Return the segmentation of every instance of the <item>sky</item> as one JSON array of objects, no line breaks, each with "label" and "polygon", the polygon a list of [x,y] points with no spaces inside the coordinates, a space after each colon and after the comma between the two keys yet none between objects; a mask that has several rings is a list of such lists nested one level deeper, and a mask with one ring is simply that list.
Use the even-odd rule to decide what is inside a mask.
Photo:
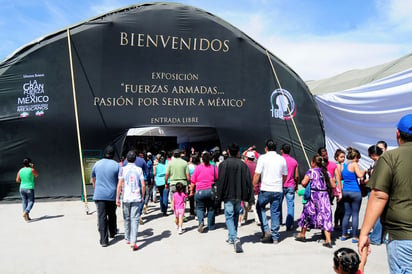
[{"label": "sky", "polygon": [[[197,7],[218,16],[248,35],[292,68],[304,80],[318,80],[334,76],[349,70],[366,68],[388,62],[412,53],[412,17],[410,13],[412,6],[412,0],[347,0],[343,1],[333,0],[182,0],[177,2]],[[0,0],[0,62],[19,48],[39,38],[111,11],[131,5],[145,3],[150,1],[128,0]]]}]

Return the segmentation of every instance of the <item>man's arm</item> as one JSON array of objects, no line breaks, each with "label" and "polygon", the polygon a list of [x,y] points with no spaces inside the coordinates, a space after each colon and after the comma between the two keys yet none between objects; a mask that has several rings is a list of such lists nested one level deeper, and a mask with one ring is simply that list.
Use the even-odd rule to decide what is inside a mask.
[{"label": "man's arm", "polygon": [[143,199],[144,200],[146,190],[146,186],[144,178],[142,181],[141,179],[141,190],[143,191],[141,191]]},{"label": "man's arm", "polygon": [[253,178],[253,182],[252,183],[254,187],[258,184],[260,177],[260,173],[256,173],[256,171]]},{"label": "man's arm", "polygon": [[389,197],[387,193],[376,189],[372,189],[370,195],[365,213],[364,220],[360,233],[359,237],[358,250],[361,255],[363,247],[368,247],[368,253],[370,253],[370,250],[368,234],[372,229],[377,220],[382,213],[387,203]]},{"label": "man's arm", "polygon": [[165,176],[165,188],[168,189],[168,184],[169,174],[166,173]]},{"label": "man's arm", "polygon": [[119,208],[121,204],[120,201],[120,194],[122,193],[123,183],[124,182],[123,179],[119,179],[118,181],[116,195],[116,204]]}]

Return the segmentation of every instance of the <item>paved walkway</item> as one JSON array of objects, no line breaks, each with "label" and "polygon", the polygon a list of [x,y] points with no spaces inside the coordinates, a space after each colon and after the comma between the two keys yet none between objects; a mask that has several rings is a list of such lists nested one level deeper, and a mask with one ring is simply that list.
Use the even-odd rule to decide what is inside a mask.
[{"label": "paved walkway", "polygon": [[[86,215],[84,204],[80,201],[51,201],[43,202],[37,201],[30,215],[33,219],[30,223],[26,223],[21,216],[21,205],[17,203],[0,203],[0,218],[2,222],[0,229],[0,273],[100,273],[234,273],[276,273],[280,274],[293,273],[312,273],[316,274],[333,273],[332,264],[333,251],[340,247],[357,248],[351,241],[342,242],[337,239],[333,249],[325,248],[316,240],[320,238],[320,230],[313,230],[306,236],[313,237],[313,241],[302,243],[294,240],[293,235],[298,231],[286,232],[283,225],[280,231],[283,240],[277,245],[259,243],[260,229],[252,220],[253,212],[249,217],[249,221],[238,230],[243,244],[244,253],[235,253],[233,247],[225,242],[227,235],[223,215],[216,216],[217,230],[202,234],[197,233],[197,221],[193,220],[184,223],[185,232],[179,236],[175,228],[173,215],[162,217],[158,209],[158,204],[151,204],[148,215],[144,215],[145,224],[139,227],[139,250],[133,252],[123,239],[123,224],[121,210],[117,211],[120,234],[113,239],[108,247],[103,248],[98,243],[97,220],[94,203],[89,203],[89,215]],[[372,253],[368,258],[365,273],[389,273],[387,263],[385,246],[373,246]],[[300,214],[302,206],[298,198],[296,202],[296,219]],[[363,213],[367,200],[364,199],[360,219],[363,220]]]}]

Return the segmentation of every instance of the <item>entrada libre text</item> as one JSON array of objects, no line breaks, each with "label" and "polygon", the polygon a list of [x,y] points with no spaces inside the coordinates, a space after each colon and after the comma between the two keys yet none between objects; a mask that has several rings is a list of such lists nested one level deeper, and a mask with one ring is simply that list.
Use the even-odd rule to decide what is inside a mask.
[{"label": "entrada libre text", "polygon": [[197,117],[153,117],[150,119],[150,123],[153,124],[195,124],[199,123],[199,118]]}]

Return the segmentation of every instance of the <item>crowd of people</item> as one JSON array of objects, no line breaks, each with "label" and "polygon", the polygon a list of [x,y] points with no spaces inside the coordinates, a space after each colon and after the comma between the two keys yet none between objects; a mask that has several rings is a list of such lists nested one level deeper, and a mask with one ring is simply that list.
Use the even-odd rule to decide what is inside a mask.
[{"label": "crowd of people", "polygon": [[[159,210],[167,217],[169,208],[174,213],[177,232],[182,235],[187,201],[189,201],[190,215],[198,220],[198,232],[213,231],[215,227],[215,215],[221,213],[222,205],[228,234],[226,242],[233,245],[235,252],[243,252],[242,244],[237,234],[239,225],[247,219],[248,212],[253,210],[255,223],[261,227],[261,242],[276,244],[280,242],[279,228],[283,221],[282,204],[285,198],[287,207],[286,230],[294,230],[294,214],[295,194],[302,196],[303,209],[297,221],[300,229],[294,240],[302,242],[307,241],[306,232],[311,229],[320,229],[325,240],[322,246],[333,248],[332,230],[340,230],[340,240],[357,244],[361,258],[351,249],[337,250],[334,255],[334,268],[337,273],[361,273],[371,244],[379,245],[385,242],[387,246],[388,260],[391,273],[411,273],[412,237],[411,197],[412,173],[412,114],[402,117],[397,126],[396,136],[399,147],[388,151],[386,141],[379,141],[368,148],[368,155],[373,162],[368,169],[362,169],[358,163],[362,156],[356,148],[337,149],[334,154],[335,161],[331,161],[325,147],[318,148],[318,153],[311,158],[310,167],[300,182],[298,162],[290,156],[290,144],[283,144],[278,155],[276,142],[270,139],[265,142],[265,153],[260,155],[253,145],[241,154],[239,145],[232,143],[222,153],[218,147],[201,153],[192,150],[188,158],[185,151],[177,149],[170,153],[161,150],[154,158],[150,152],[145,154],[131,150],[120,163],[113,160],[115,148],[109,145],[104,151],[104,157],[95,163],[91,174],[94,190],[93,199],[96,205],[101,246],[105,247],[118,232],[116,217],[116,207],[123,207],[124,237],[132,250],[137,250],[138,226],[143,223],[142,214],[146,214],[149,201],[159,202]],[[34,203],[34,179],[38,174],[31,160],[27,157],[23,162],[24,167],[17,173],[16,182],[20,183],[24,220],[30,221],[29,213]],[[368,201],[363,225],[359,233],[359,213],[362,201],[367,195]],[[270,224],[265,210],[269,204]],[[333,214],[332,206],[335,201],[337,206]],[[299,182],[303,188],[298,188]]]},{"label": "crowd of people", "polygon": [[[92,171],[93,182],[102,182],[95,184],[94,199],[97,207],[101,246],[107,246],[109,237],[113,237],[118,231],[115,221],[115,207],[123,205],[123,217],[125,221],[125,238],[133,250],[137,250],[136,241],[138,225],[144,222],[142,215],[147,213],[147,203],[159,201],[159,208],[163,215],[167,217],[169,208],[175,215],[178,234],[184,233],[183,221],[189,218],[196,218],[198,222],[198,232],[213,231],[215,227],[215,215],[222,211],[222,204],[228,231],[227,242],[234,245],[235,252],[243,252],[241,243],[237,235],[237,228],[247,220],[248,212],[253,211],[255,215],[255,221],[262,231],[260,242],[277,244],[281,241],[279,231],[284,218],[287,231],[295,230],[295,197],[299,183],[304,187],[310,187],[310,195],[306,200],[297,223],[301,228],[295,239],[302,242],[306,241],[306,232],[311,229],[321,229],[325,240],[323,246],[333,248],[332,230],[340,229],[342,242],[352,237],[353,244],[358,242],[359,211],[362,199],[361,186],[369,180],[365,173],[372,174],[373,166],[367,171],[361,169],[358,163],[361,156],[357,149],[349,147],[346,152],[340,149],[335,152],[336,162],[329,160],[328,153],[324,147],[319,148],[318,153],[311,158],[311,165],[300,182],[298,162],[290,154],[291,148],[290,144],[283,144],[278,154],[276,141],[270,139],[265,142],[265,153],[260,155],[252,145],[240,155],[240,147],[234,143],[229,146],[224,157],[219,148],[199,152],[193,151],[186,157],[186,151],[178,149],[171,152],[161,151],[153,157],[151,153],[142,153],[131,150],[119,164],[113,160],[114,148],[110,146],[104,152],[105,159],[98,161]],[[378,145],[370,147],[370,157],[376,160],[382,152]],[[282,206],[284,199],[287,207],[285,219],[282,215]],[[337,202],[334,226],[332,205]],[[375,244],[381,244],[382,235],[377,235]],[[185,216],[186,203],[189,207],[190,216]],[[270,220],[266,212],[269,207]],[[372,232],[376,234],[379,228]]]}]

